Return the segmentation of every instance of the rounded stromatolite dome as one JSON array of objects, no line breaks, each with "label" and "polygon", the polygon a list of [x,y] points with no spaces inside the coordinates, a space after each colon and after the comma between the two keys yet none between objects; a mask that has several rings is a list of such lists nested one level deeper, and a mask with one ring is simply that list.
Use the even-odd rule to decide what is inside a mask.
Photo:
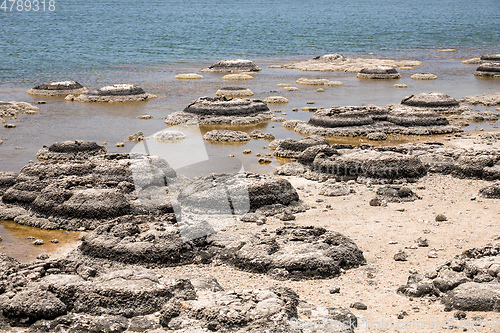
[{"label": "rounded stromatolite dome", "polygon": [[56,81],[42,84],[34,87],[26,92],[31,95],[48,96],[66,96],[70,94],[77,95],[84,93],[88,91],[88,89],[84,87],[79,83],[75,81]]},{"label": "rounded stromatolite dome", "polygon": [[436,126],[449,125],[449,122],[446,117],[440,114],[433,111],[417,110],[412,108],[404,107],[400,107],[390,111],[387,116],[387,121],[397,125],[408,127],[417,126]]},{"label": "rounded stromatolite dome", "polygon": [[412,74],[411,79],[416,80],[435,80],[438,78],[437,75],[430,73],[417,73],[413,75]]},{"label": "rounded stromatolite dome", "polygon": [[401,78],[401,76],[397,71],[395,68],[379,66],[378,67],[368,68],[364,68],[357,74],[357,78],[362,79],[397,79]]},{"label": "rounded stromatolite dome", "polygon": [[234,59],[232,60],[222,60],[212,65],[207,68],[202,69],[201,72],[216,72],[220,73],[233,72],[257,72],[262,69],[256,65],[253,61],[245,59]]},{"label": "rounded stromatolite dome", "polygon": [[203,137],[206,141],[225,142],[246,142],[251,140],[250,136],[246,133],[241,131],[237,131],[227,130],[219,129],[221,130],[213,130],[206,133]]},{"label": "rounded stromatolite dome", "polygon": [[475,76],[486,77],[496,78],[500,78],[500,61],[498,62],[489,62],[481,64],[476,70],[474,74]]},{"label": "rounded stromatolite dome", "polygon": [[216,96],[237,97],[249,97],[254,95],[254,94],[250,89],[241,87],[224,87],[216,91]]},{"label": "rounded stromatolite dome", "polygon": [[117,84],[113,85],[107,86],[101,88],[97,90],[90,91],[77,97],[70,95],[66,97],[67,100],[85,102],[123,102],[144,101],[152,98],[156,98],[157,96],[150,94],[146,93],[142,88],[136,85],[132,84]]},{"label": "rounded stromatolite dome", "polygon": [[364,107],[339,107],[323,110],[319,110],[312,115],[308,123],[313,126],[324,127],[328,127],[330,128],[335,127],[358,126],[372,124],[374,121],[371,115],[371,111]]},{"label": "rounded stromatolite dome", "polygon": [[259,100],[244,98],[229,98],[222,96],[220,97],[201,97],[196,99],[182,111],[176,112],[167,116],[165,122],[170,125],[184,124],[188,123],[209,124],[225,124],[244,125],[271,120],[272,114],[265,103]]},{"label": "rounded stromatolite dome", "polygon": [[465,111],[470,111],[470,108],[466,106],[460,106],[459,102],[452,97],[443,93],[431,92],[433,93],[424,93],[406,96],[401,102],[402,105],[407,106],[423,110],[428,110],[436,112],[443,114],[457,114],[461,113]]},{"label": "rounded stromatolite dome", "polygon": [[483,62],[495,62],[500,63],[500,54],[486,54],[481,56],[480,59]]}]

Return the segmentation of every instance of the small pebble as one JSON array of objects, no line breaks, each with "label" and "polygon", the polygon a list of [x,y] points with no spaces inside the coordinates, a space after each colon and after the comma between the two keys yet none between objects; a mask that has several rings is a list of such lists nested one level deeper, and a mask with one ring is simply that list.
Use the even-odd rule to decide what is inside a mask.
[{"label": "small pebble", "polygon": [[394,260],[397,261],[407,261],[408,256],[406,252],[402,251],[400,251],[394,255]]},{"label": "small pebble", "polygon": [[461,319],[465,319],[467,317],[467,313],[463,311],[456,311],[453,316],[455,317],[453,318],[456,318],[460,320]]},{"label": "small pebble", "polygon": [[323,92],[326,91],[322,88],[319,88],[318,87],[317,92]]},{"label": "small pebble", "polygon": [[443,214],[438,214],[435,218],[436,221],[438,222],[447,221],[447,217]]},{"label": "small pebble", "polygon": [[49,258],[49,255],[46,253],[42,253],[38,255],[37,258],[39,260],[45,260]]},{"label": "small pebble", "polygon": [[367,310],[367,306],[364,304],[360,302],[355,302],[351,304],[350,307],[358,310]]},{"label": "small pebble", "polygon": [[32,244],[36,246],[41,245],[45,244],[43,243],[45,242],[41,239],[36,239]]},{"label": "small pebble", "polygon": [[438,258],[438,254],[434,251],[430,251],[428,254],[428,258]]},{"label": "small pebble", "polygon": [[44,101],[37,101],[37,104],[45,104],[48,102]]},{"label": "small pebble", "polygon": [[230,156],[228,157],[234,158],[236,156],[231,154],[227,156]]},{"label": "small pebble", "polygon": [[315,104],[315,101],[307,101],[306,104]]},{"label": "small pebble", "polygon": [[55,244],[59,243],[59,240],[58,239],[54,239],[50,241],[52,242],[51,243]]},{"label": "small pebble", "polygon": [[417,243],[419,247],[428,247],[429,245],[427,238],[421,237],[420,236],[417,240]]},{"label": "small pebble", "polygon": [[340,287],[336,286],[333,286],[335,287],[331,287],[329,290],[330,295],[331,294],[335,294],[340,293]]},{"label": "small pebble", "polygon": [[252,151],[250,150],[245,150],[244,149],[243,154],[247,155],[252,153]]},{"label": "small pebble", "polygon": [[120,143],[116,143],[115,146],[116,147],[121,147],[119,148],[124,147],[124,143],[122,142],[118,142]]},{"label": "small pebble", "polygon": [[406,311],[402,310],[397,314],[397,318],[400,319],[405,319],[403,318],[409,314]]}]

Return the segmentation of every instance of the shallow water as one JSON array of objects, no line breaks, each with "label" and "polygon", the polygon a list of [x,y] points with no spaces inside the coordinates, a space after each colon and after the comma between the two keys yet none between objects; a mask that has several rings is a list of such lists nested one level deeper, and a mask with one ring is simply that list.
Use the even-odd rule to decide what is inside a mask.
[{"label": "shallow water", "polygon": [[[0,243],[0,251],[23,262],[27,262],[35,259],[39,254],[48,253],[52,256],[68,251],[76,245],[78,240],[79,232],[70,232],[59,230],[42,230],[38,228],[31,227],[18,224],[11,221],[0,221],[0,237],[3,239]],[[33,245],[34,239],[28,239],[28,237],[38,239],[43,239],[44,245]],[[59,241],[57,244],[50,242],[55,239]]]}]

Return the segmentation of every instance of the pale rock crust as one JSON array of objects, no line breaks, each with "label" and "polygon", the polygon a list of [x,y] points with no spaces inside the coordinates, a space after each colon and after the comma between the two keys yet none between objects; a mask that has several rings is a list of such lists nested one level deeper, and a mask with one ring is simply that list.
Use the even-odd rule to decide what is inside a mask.
[{"label": "pale rock crust", "polygon": [[358,73],[364,68],[370,67],[383,66],[394,68],[408,66],[419,66],[423,63],[419,61],[406,60],[398,61],[387,59],[350,58],[344,56],[339,54],[327,54],[325,55],[316,57],[306,61],[274,66],[274,68],[279,68],[294,69],[306,71],[343,72],[347,72]]}]

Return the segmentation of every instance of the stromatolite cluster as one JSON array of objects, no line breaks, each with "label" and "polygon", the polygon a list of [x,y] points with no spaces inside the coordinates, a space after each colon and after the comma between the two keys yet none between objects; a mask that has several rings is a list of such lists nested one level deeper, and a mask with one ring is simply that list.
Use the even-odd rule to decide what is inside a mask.
[{"label": "stromatolite cluster", "polygon": [[253,61],[245,59],[234,59],[230,60],[222,60],[212,65],[207,68],[202,69],[201,72],[229,73],[232,72],[256,72],[261,71],[261,68],[256,65]]}]

